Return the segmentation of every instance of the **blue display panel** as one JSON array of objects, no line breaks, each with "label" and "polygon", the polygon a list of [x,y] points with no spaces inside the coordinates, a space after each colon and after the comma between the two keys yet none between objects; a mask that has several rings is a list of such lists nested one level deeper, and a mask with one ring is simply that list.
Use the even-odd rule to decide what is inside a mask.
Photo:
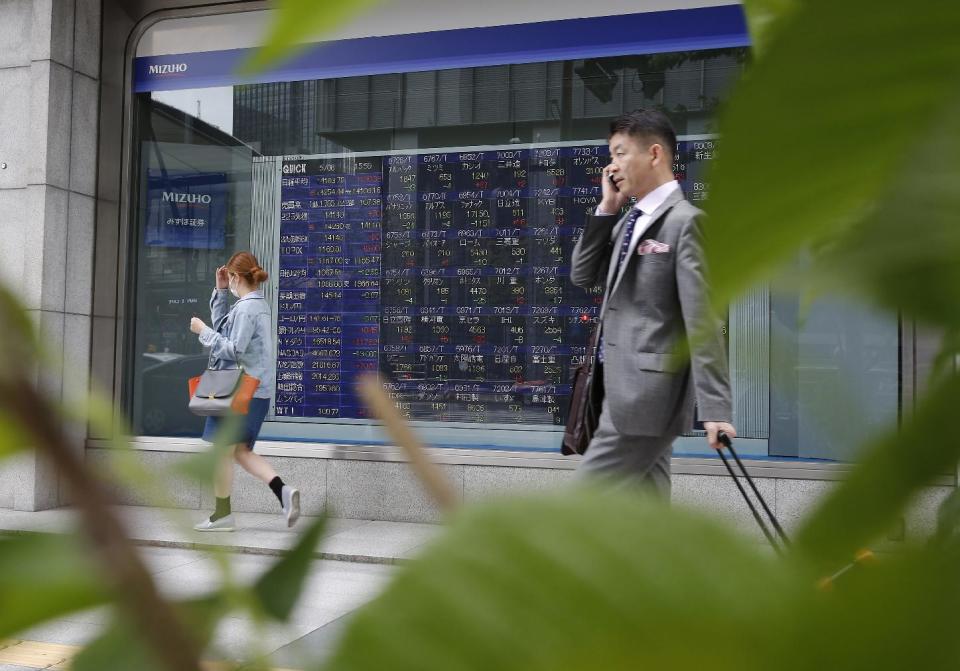
[{"label": "blue display panel", "polygon": [[354,393],[352,381],[358,373],[377,370],[379,353],[382,218],[384,192],[381,156],[354,160],[341,158],[285,162],[282,167],[282,198],[280,218],[280,258],[278,308],[278,389],[275,410],[277,417],[291,416],[364,418],[366,412]]},{"label": "blue display panel", "polygon": [[[574,245],[599,200],[602,169],[610,159],[605,142],[570,145],[510,146],[329,157],[288,157],[282,162],[279,253],[277,418],[364,419],[367,412],[356,396],[355,379],[360,372],[379,371],[404,415],[411,419],[461,423],[561,426],[565,423],[572,371],[583,360],[589,330],[598,317],[603,294],[599,286],[586,291],[569,283],[569,261]],[[694,138],[679,142],[674,172],[692,201],[707,197],[701,169],[714,155],[714,139]]]}]

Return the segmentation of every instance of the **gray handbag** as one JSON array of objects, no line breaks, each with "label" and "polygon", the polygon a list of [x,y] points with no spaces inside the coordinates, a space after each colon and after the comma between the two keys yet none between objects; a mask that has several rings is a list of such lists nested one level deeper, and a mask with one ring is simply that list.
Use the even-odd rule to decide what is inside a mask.
[{"label": "gray handbag", "polygon": [[247,414],[251,398],[259,383],[258,379],[245,374],[242,367],[228,369],[208,369],[200,376],[191,378],[189,382],[190,396],[188,408],[192,413],[201,416],[212,416],[217,417],[237,414],[242,415]]}]

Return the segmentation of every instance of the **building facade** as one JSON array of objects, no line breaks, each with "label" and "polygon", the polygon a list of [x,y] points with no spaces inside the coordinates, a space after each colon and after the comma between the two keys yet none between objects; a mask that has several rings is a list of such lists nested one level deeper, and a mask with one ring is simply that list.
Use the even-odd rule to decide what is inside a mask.
[{"label": "building facade", "polygon": [[[639,106],[660,106],[679,130],[675,172],[689,199],[709,210],[709,166],[722,148],[714,117],[748,64],[749,40],[740,6],[700,1],[553,3],[387,2],[335,30],[292,61],[243,79],[236,67],[262,42],[270,11],[260,2],[221,4],[104,0],[15,0],[0,7],[0,125],[3,280],[17,290],[64,366],[38,372],[45,389],[69,402],[93,387],[116,403],[130,427],[137,460],[150,468],[165,468],[204,448],[198,420],[185,411],[185,380],[204,368],[206,356],[184,325],[194,313],[204,317],[214,270],[238,249],[253,249],[272,278],[266,289],[275,317],[278,361],[277,390],[259,445],[302,484],[308,513],[328,507],[339,516],[414,521],[436,520],[438,512],[356,398],[352,383],[363,372],[380,372],[400,407],[468,501],[501,491],[551,487],[568,479],[577,459],[558,454],[572,370],[581,358],[601,295],[574,288],[565,277],[570,250],[598,196],[608,119]],[[759,288],[730,306],[726,321],[740,450],[782,517],[797,517],[846,472],[860,443],[908,414],[925,373],[927,343],[910,325],[847,302],[825,300],[802,310],[800,298]],[[676,446],[674,499],[739,516],[744,512],[723,470],[693,425]],[[0,465],[0,506],[33,511],[66,503],[54,473],[30,453]],[[117,437],[73,425],[71,433],[90,464],[107,466]],[[211,495],[187,481],[176,481],[168,502],[191,509],[210,505]],[[955,482],[947,475],[932,485],[908,530],[929,525],[935,503]],[[236,508],[256,511],[271,505],[239,481]],[[146,503],[131,491],[119,493],[127,503]]]}]

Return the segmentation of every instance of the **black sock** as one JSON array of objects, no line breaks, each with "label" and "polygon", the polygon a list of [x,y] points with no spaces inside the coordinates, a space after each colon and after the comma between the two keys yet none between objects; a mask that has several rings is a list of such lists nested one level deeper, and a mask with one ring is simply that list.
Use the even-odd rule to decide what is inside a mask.
[{"label": "black sock", "polygon": [[269,483],[270,488],[276,496],[278,500],[282,503],[282,489],[284,485],[282,480],[279,476],[275,476]]},{"label": "black sock", "polygon": [[228,496],[224,498],[216,498],[216,504],[214,513],[210,517],[210,521],[214,522],[231,514],[231,506],[230,497]]}]

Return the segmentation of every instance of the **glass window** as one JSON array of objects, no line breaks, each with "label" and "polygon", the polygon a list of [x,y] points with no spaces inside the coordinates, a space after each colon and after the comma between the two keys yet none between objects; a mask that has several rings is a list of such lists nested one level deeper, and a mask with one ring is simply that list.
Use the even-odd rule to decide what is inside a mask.
[{"label": "glass window", "polygon": [[[605,141],[610,118],[640,106],[658,106],[671,117],[679,136],[675,172],[690,200],[703,207],[709,193],[705,172],[717,153],[714,114],[743,69],[747,50],[736,48],[524,63],[136,93],[137,180],[134,319],[128,341],[127,402],[138,434],[198,436],[203,422],[186,411],[186,379],[202,370],[207,359],[187,323],[194,314],[207,320],[214,270],[236,250],[251,249],[271,275],[265,288],[274,313],[278,360],[277,393],[262,438],[364,444],[385,440],[367,419],[352,387],[357,375],[370,370],[383,376],[403,412],[431,445],[553,451],[559,448],[573,368],[582,360],[589,328],[596,319],[602,293],[574,288],[568,280],[569,253],[599,195],[599,171],[608,159]],[[747,454],[846,459],[854,437],[870,430],[862,421],[850,435],[826,439],[812,418],[818,386],[837,379],[875,392],[867,424],[895,419],[898,379],[896,325],[855,311],[827,307],[804,321],[765,290],[757,290],[731,306],[727,322],[736,421]],[[702,453],[702,438],[678,441],[678,453]]]},{"label": "glass window", "polygon": [[770,455],[852,461],[865,441],[883,430],[890,429],[898,416],[900,397],[899,370],[899,329],[896,319],[847,300],[825,299],[804,307],[795,295],[773,294],[771,315],[771,410]]},{"label": "glass window", "polygon": [[214,271],[234,249],[250,246],[252,150],[229,133],[198,117],[199,98],[179,107],[140,95],[137,102],[138,159],[137,222],[135,256],[135,323],[128,362],[134,431],[147,435],[199,435],[203,421],[188,412],[184,404],[186,379],[203,371],[207,360],[195,336],[184,327],[195,314],[209,321],[209,292]]}]

